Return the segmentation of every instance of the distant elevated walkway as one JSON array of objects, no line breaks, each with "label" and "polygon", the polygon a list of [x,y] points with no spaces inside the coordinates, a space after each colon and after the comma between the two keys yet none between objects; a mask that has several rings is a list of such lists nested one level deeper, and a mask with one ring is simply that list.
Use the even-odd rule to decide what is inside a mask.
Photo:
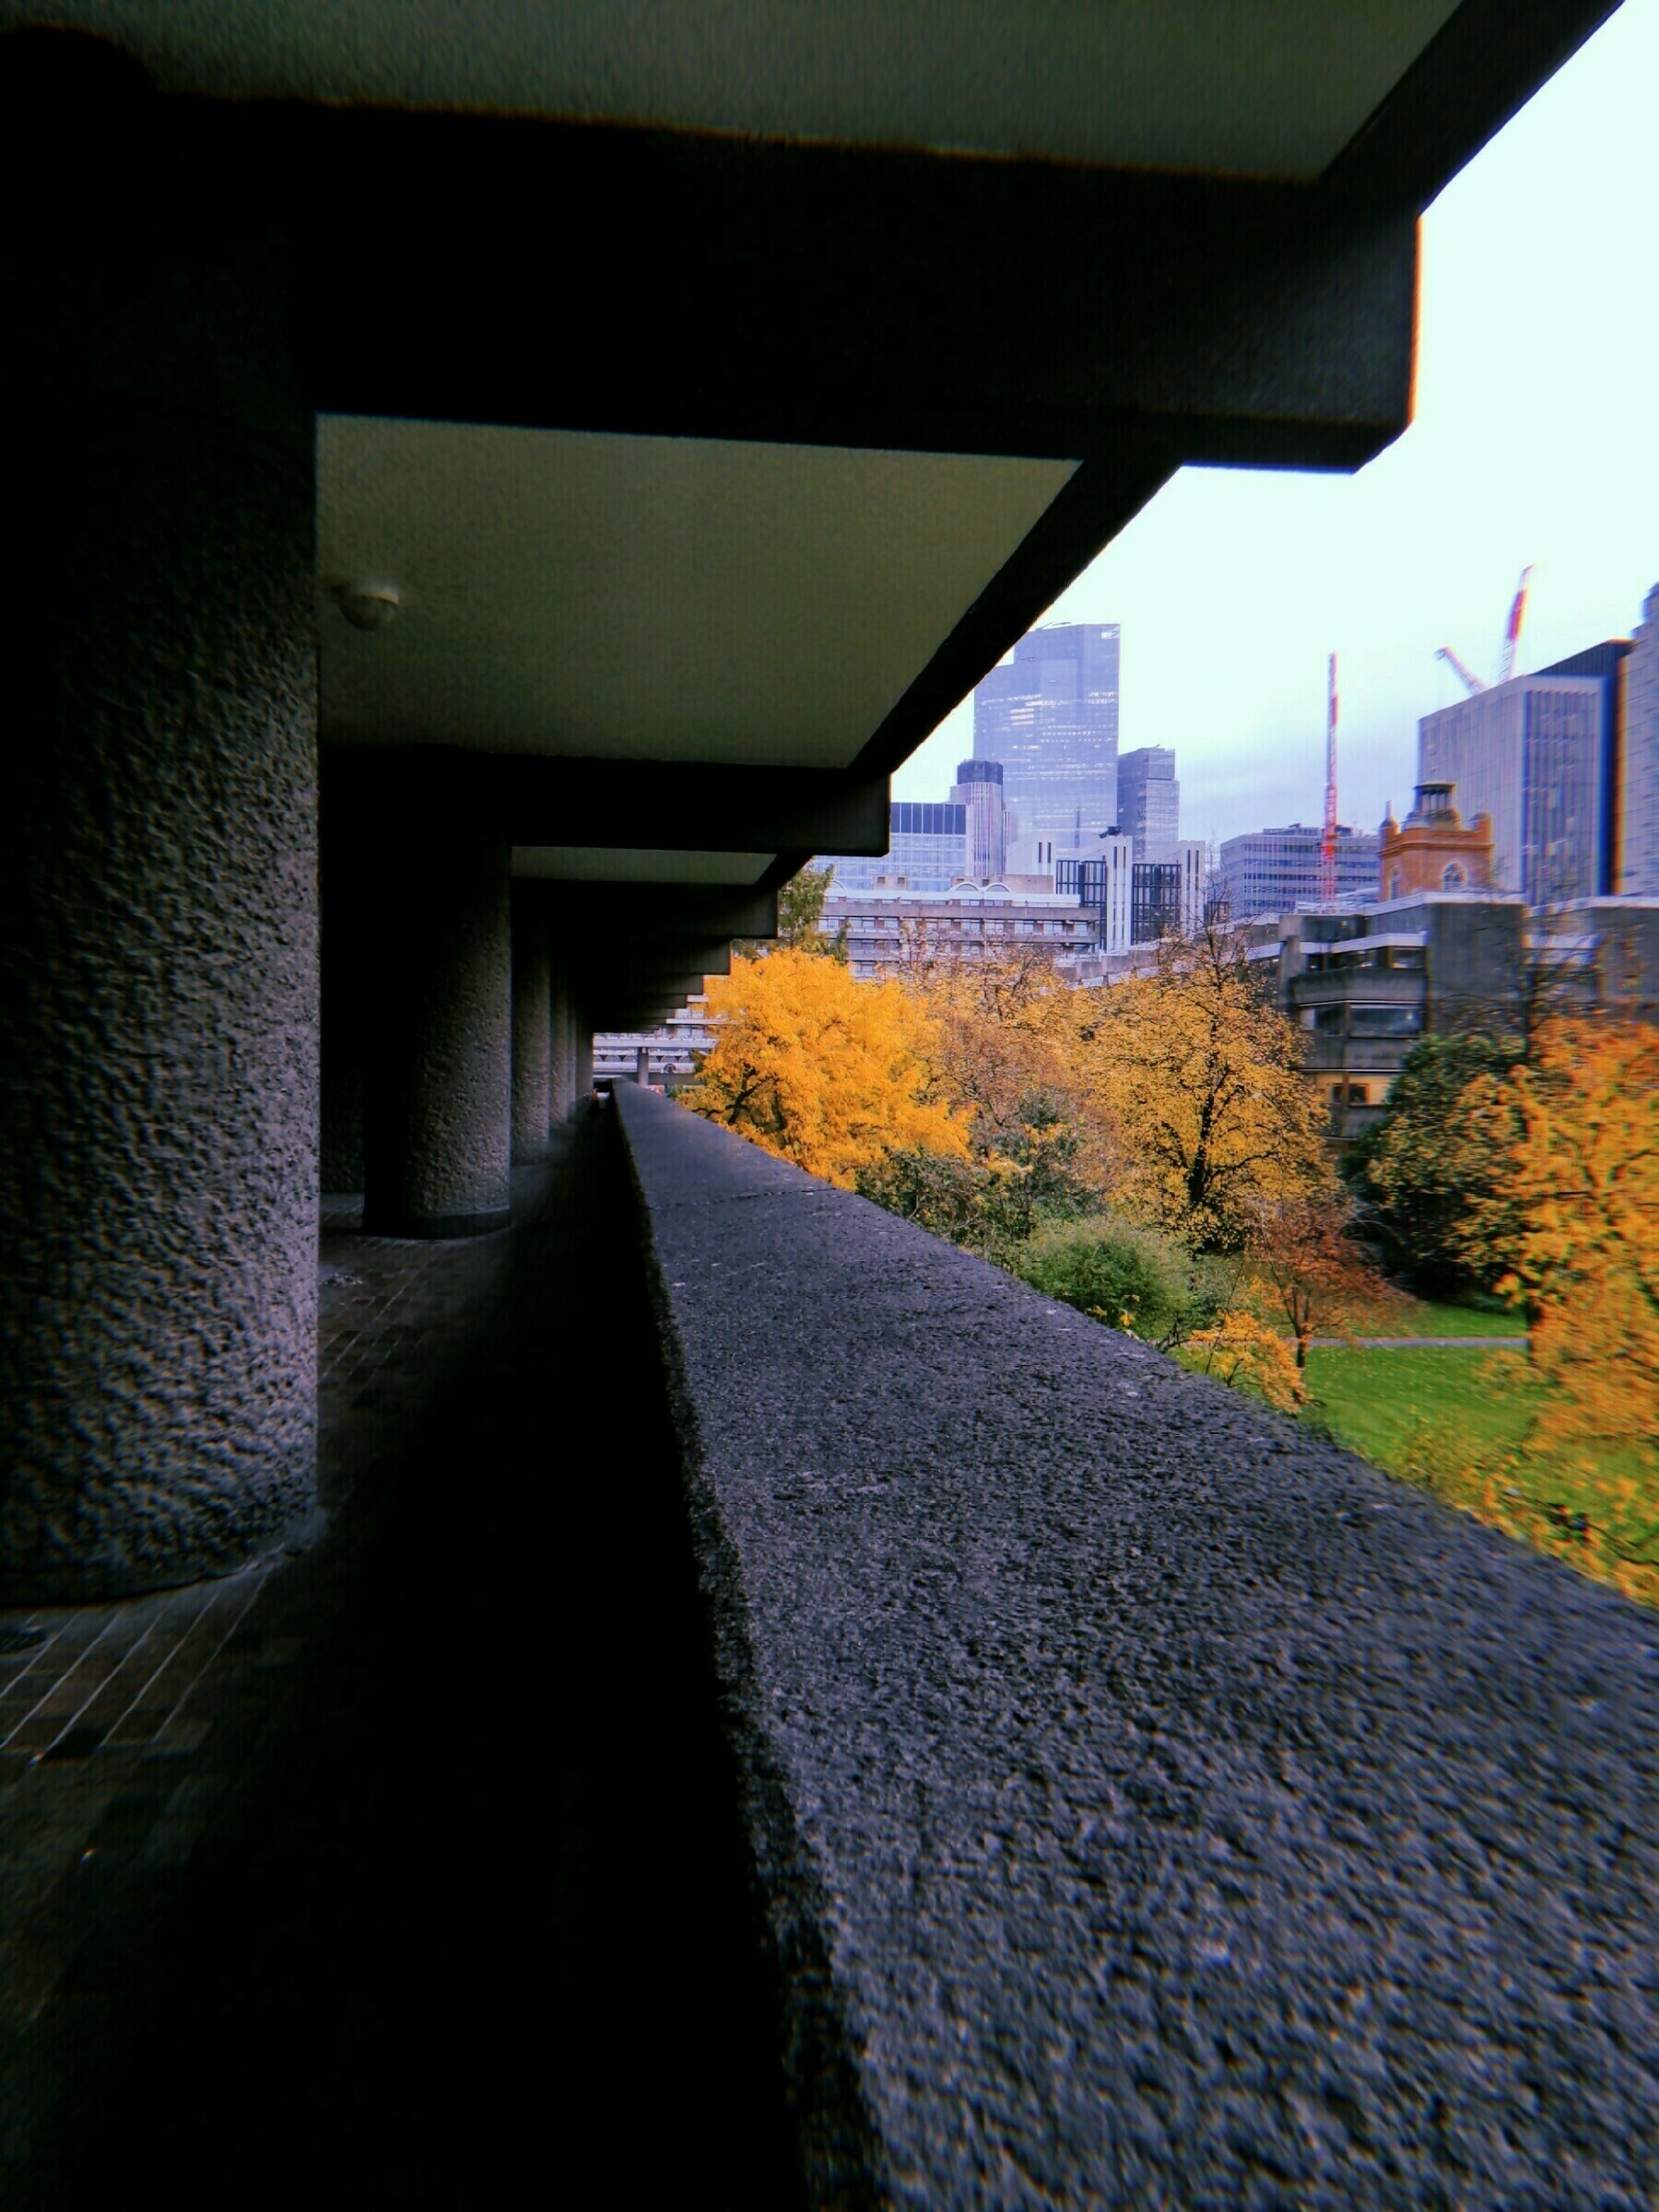
[{"label": "distant elevated walkway", "polygon": [[698,1550],[748,1830],[784,1991],[787,2067],[815,2204],[936,2206],[1640,2206],[1659,2201],[1659,2038],[1652,1947],[1659,1878],[1659,1619],[855,1197],[834,1191],[634,1086],[615,1091],[649,1235]]}]

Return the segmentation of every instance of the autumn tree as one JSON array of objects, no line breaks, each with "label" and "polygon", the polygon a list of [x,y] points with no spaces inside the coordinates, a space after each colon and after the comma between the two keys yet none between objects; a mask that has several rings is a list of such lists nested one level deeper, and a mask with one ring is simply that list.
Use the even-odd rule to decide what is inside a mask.
[{"label": "autumn tree", "polygon": [[1324,1144],[1325,1111],[1298,1069],[1298,1036],[1252,971],[1242,945],[1213,925],[1160,947],[1157,971],[1112,988],[1076,994],[1080,1041],[1079,1075],[1114,1159],[1118,1193],[1201,1251],[1236,1250],[1247,1243],[1259,1202],[1330,1188],[1332,1174]]},{"label": "autumn tree", "polygon": [[1277,1196],[1260,1198],[1253,1205],[1248,1247],[1254,1302],[1278,1316],[1290,1329],[1297,1369],[1306,1369],[1308,1348],[1317,1333],[1348,1329],[1356,1318],[1398,1300],[1400,1295],[1387,1285],[1351,1234],[1355,1209],[1351,1199],[1333,1184],[1316,1183]]},{"label": "autumn tree", "polygon": [[1540,1031],[1530,1063],[1512,1071],[1502,1100],[1519,1135],[1510,1155],[1510,1182],[1500,1200],[1519,1216],[1512,1271],[1500,1287],[1527,1298],[1535,1314],[1531,1350],[1536,1370],[1556,1386],[1553,1402],[1540,1419],[1540,1441],[1592,1439],[1646,1452],[1659,1469],[1659,1031],[1643,1025],[1563,1018]]},{"label": "autumn tree", "polygon": [[964,1127],[951,1113],[936,1071],[935,1033],[925,1008],[897,982],[856,982],[846,966],[797,947],[782,947],[759,960],[735,954],[730,976],[710,978],[706,999],[716,1039],[678,1100],[803,1168],[849,1188],[860,1169],[892,1149],[917,1148],[941,1155],[961,1154],[966,1144]]}]

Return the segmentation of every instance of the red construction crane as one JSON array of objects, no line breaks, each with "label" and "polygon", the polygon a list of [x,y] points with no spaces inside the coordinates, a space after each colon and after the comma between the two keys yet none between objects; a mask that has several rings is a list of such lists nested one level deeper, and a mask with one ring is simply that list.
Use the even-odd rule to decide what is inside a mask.
[{"label": "red construction crane", "polygon": [[1499,683],[1505,683],[1512,677],[1520,636],[1525,610],[1529,581],[1535,564],[1530,564],[1523,570],[1510,611],[1499,666]]},{"label": "red construction crane", "polygon": [[1337,895],[1336,850],[1337,816],[1336,741],[1338,709],[1337,680],[1337,657],[1334,652],[1328,657],[1327,699],[1326,768],[1324,824],[1320,853],[1320,900],[1334,901]]}]

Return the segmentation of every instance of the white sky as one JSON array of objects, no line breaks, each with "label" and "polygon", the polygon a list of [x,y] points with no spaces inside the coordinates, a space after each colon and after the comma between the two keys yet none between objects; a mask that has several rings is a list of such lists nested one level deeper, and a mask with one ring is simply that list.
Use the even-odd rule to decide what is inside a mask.
[{"label": "white sky", "polygon": [[[1536,563],[1517,668],[1538,667],[1609,636],[1628,636],[1659,572],[1659,0],[1630,0],[1451,185],[1424,217],[1416,421],[1357,477],[1188,468],[1176,477],[1057,602],[1046,619],[1123,623],[1121,748],[1158,742],[1176,747],[1183,836],[1214,836],[1323,815],[1325,653],[1340,654],[1340,812],[1342,820],[1374,827],[1388,798],[1403,812],[1414,777],[1417,717],[1463,694],[1434,649],[1445,642],[1490,681],[1520,569]],[[941,799],[971,746],[971,700],[960,705],[895,775],[896,797]]]}]

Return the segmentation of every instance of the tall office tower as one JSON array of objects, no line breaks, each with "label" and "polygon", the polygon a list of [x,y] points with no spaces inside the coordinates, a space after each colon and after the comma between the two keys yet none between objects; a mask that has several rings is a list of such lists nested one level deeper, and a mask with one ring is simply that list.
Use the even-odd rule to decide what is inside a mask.
[{"label": "tall office tower", "polygon": [[1120,625],[1057,625],[1030,631],[1017,644],[1013,660],[992,670],[974,690],[974,754],[976,760],[1002,762],[1006,802],[1018,819],[1019,837],[1053,841],[1058,853],[1088,853],[1098,836],[1118,824],[1117,768]]},{"label": "tall office tower", "polygon": [[950,799],[966,809],[968,875],[986,879],[1001,876],[1006,869],[1009,831],[1003,765],[994,759],[977,758],[959,763],[957,784],[952,787]]},{"label": "tall office tower", "polygon": [[880,880],[884,885],[921,893],[942,893],[968,872],[967,809],[961,804],[890,802],[889,851],[882,857],[824,855],[813,862],[815,868],[834,867],[833,889],[839,893],[869,893]]},{"label": "tall office tower", "polygon": [[1538,671],[1543,676],[1594,677],[1600,688],[1600,739],[1598,747],[1600,795],[1596,896],[1615,895],[1619,891],[1624,745],[1626,725],[1627,662],[1633,650],[1631,640],[1617,639],[1601,642]]},{"label": "tall office tower", "polygon": [[1616,889],[1627,895],[1659,899],[1659,583],[1648,594],[1625,670],[1625,724],[1621,787],[1622,867]]},{"label": "tall office tower", "polygon": [[1419,724],[1418,782],[1455,784],[1459,808],[1466,820],[1485,812],[1493,821],[1493,888],[1521,895],[1534,907],[1594,896],[1603,878],[1604,684],[1597,676],[1539,674],[1517,677],[1422,718]]},{"label": "tall office tower", "polygon": [[[1322,831],[1318,827],[1294,824],[1235,836],[1221,842],[1218,860],[1218,902],[1239,923],[1263,914],[1292,912],[1300,902],[1319,899]],[[1379,844],[1378,834],[1338,826],[1336,847],[1337,894],[1343,899],[1376,896]]]},{"label": "tall office tower", "polygon": [[1173,859],[1179,837],[1179,784],[1175,776],[1175,753],[1171,747],[1152,745],[1120,754],[1118,761],[1118,823],[1121,830],[1133,838],[1136,863],[1159,863]]}]

